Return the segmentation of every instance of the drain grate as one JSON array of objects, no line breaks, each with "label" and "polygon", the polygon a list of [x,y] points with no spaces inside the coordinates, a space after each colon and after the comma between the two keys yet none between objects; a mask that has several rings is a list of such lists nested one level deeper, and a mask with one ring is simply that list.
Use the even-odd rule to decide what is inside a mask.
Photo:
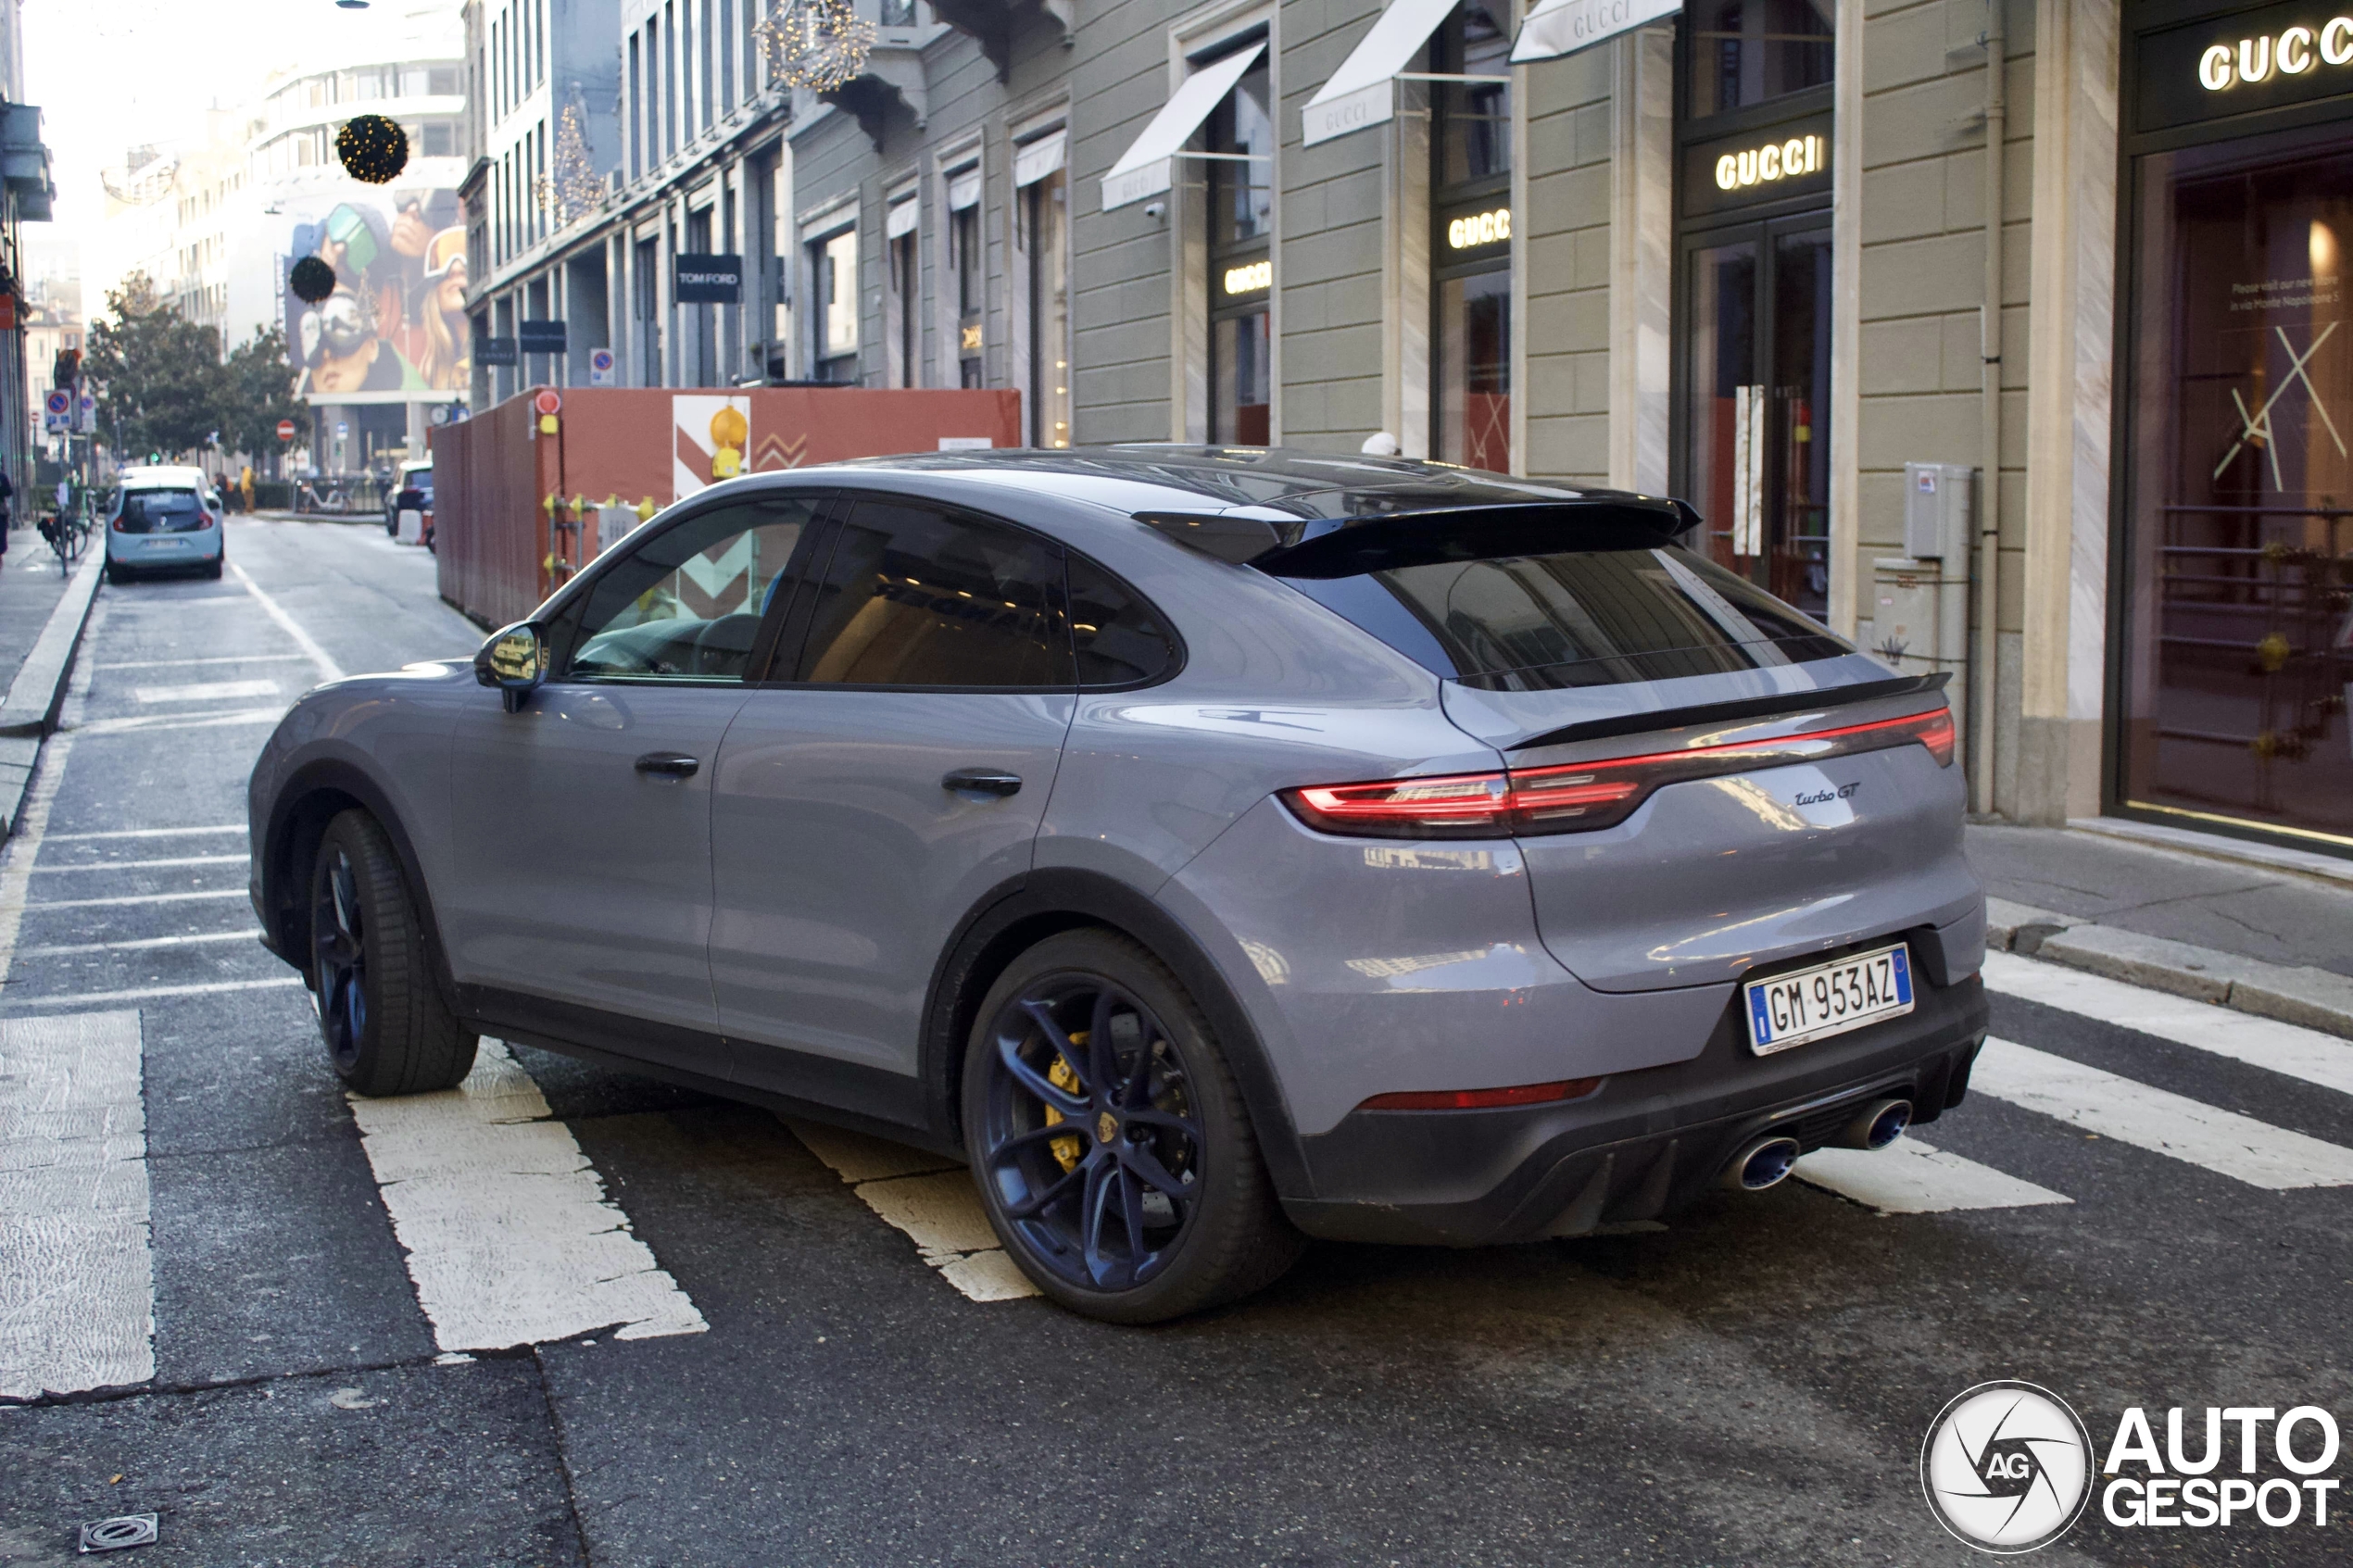
[{"label": "drain grate", "polygon": [[79,1551],[84,1554],[153,1544],[158,1540],[157,1516],[152,1512],[110,1518],[84,1524],[81,1527]]}]

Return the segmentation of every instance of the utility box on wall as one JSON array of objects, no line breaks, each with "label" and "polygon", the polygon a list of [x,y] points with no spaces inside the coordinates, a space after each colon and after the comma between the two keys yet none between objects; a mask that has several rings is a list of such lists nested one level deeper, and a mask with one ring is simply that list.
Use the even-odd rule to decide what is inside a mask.
[{"label": "utility box on wall", "polygon": [[1958,563],[1965,576],[1972,541],[1974,468],[1951,464],[1911,462],[1906,464],[1906,503],[1904,547],[1906,558]]}]

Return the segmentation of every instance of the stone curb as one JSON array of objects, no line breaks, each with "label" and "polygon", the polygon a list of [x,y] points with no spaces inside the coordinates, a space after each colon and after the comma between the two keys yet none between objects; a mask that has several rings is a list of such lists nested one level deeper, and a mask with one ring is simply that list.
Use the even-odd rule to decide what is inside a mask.
[{"label": "stone curb", "polygon": [[1988,947],[2054,962],[2353,1040],[2353,978],[2307,966],[2282,966],[2244,956],[2120,929],[2001,899],[1988,898]]},{"label": "stone curb", "polygon": [[103,548],[84,557],[0,704],[0,838],[12,834],[44,741],[54,726],[63,700],[80,643],[106,565]]}]

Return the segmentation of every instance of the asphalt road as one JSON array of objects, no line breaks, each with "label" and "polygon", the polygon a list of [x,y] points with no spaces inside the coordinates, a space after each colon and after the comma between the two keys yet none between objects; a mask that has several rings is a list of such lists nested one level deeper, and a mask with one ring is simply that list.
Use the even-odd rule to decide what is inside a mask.
[{"label": "asphalt road", "polygon": [[[1319,1246],[1274,1290],[1232,1309],[1153,1331],[1092,1325],[1013,1292],[934,1161],[790,1130],[767,1113],[516,1048],[546,1110],[475,1115],[462,1091],[414,1126],[346,1101],[326,1067],[305,991],[249,938],[242,787],[272,714],[321,674],[470,651],[480,633],[434,597],[431,560],[363,526],[233,523],[229,578],[105,588],[24,833],[0,862],[0,944],[16,922],[0,1002],[0,1152],[50,1104],[84,1107],[47,1155],[0,1161],[0,1378],[32,1376],[0,1411],[0,1563],[66,1563],[82,1522],[153,1512],[162,1538],[124,1561],[156,1564],[1698,1563],[1971,1562],[1925,1508],[1916,1465],[1929,1422],[1962,1388],[1998,1377],[2043,1384],[2082,1412],[2099,1459],[2124,1407],[2190,1407],[2194,1437],[2204,1406],[2323,1406],[2353,1421],[2353,1046],[2103,983],[2060,986],[2030,960],[2004,960],[1994,1017],[2007,1051],[1919,1153],[1872,1155],[1634,1234],[1467,1253]],[[2098,1505],[2043,1562],[2319,1563],[2347,1557],[2342,1524],[2150,1529],[2107,1524]],[[599,1317],[617,1270],[648,1305]],[[481,1282],[539,1248],[527,1289]],[[601,1271],[568,1225],[627,1256]],[[82,1152],[99,1178],[43,1185]],[[504,1310],[535,1339],[494,1347]],[[2283,1477],[2263,1433],[2256,1478]]]}]

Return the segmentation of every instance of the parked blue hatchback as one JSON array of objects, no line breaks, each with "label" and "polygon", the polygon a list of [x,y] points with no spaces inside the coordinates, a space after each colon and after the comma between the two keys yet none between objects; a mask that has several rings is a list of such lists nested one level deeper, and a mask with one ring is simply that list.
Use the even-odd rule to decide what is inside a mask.
[{"label": "parked blue hatchback", "polygon": [[205,473],[193,467],[156,466],[124,469],[120,473],[106,523],[107,581],[120,584],[138,573],[166,570],[195,571],[218,580],[226,561],[220,502]]}]

